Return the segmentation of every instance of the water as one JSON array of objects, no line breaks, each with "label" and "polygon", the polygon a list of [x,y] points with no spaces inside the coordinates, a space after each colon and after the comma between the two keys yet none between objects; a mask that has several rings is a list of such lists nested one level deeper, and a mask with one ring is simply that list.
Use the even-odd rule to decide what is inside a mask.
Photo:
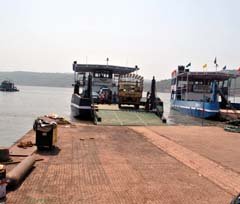
[{"label": "water", "polygon": [[[31,129],[34,121],[37,117],[48,114],[55,113],[68,119],[71,119],[70,112],[70,104],[71,96],[73,89],[71,88],[38,87],[24,86],[18,86],[21,92],[14,92],[10,93],[4,92],[0,92],[0,146],[10,146],[18,139]],[[198,125],[214,125],[217,123],[211,121],[194,118],[182,114],[176,111],[170,110],[170,102],[169,104],[170,94],[168,93],[159,93],[157,94],[164,102],[164,115],[167,119],[168,124]]]},{"label": "water", "polygon": [[0,92],[0,146],[8,146],[12,144],[19,138],[25,134],[28,130],[32,128],[33,122],[37,117],[43,115],[52,113],[56,113],[67,118],[71,117],[70,116],[70,102],[71,98],[72,90],[71,88],[58,88],[22,86],[18,86],[21,92]]}]

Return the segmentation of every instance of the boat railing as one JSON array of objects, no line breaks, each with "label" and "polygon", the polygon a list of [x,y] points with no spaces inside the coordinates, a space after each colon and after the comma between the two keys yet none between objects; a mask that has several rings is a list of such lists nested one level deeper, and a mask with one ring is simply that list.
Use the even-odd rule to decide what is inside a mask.
[{"label": "boat railing", "polygon": [[178,91],[182,91],[183,93],[187,92],[200,93],[211,93],[211,86],[207,85],[199,85],[195,86],[197,85],[191,86],[190,85],[188,86],[179,87],[175,90]]},{"label": "boat railing", "polygon": [[176,76],[179,76],[177,77],[185,75],[192,76],[207,76],[205,75],[212,76],[220,76],[233,77],[236,75],[228,73],[222,72],[217,72],[213,71],[211,72],[186,72],[180,73]]}]

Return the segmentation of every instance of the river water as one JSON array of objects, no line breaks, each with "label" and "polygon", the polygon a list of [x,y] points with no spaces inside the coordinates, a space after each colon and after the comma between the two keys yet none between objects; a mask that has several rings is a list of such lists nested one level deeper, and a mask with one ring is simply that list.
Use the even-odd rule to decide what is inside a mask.
[{"label": "river water", "polygon": [[33,121],[39,116],[52,113],[56,113],[67,118],[71,117],[70,116],[70,104],[72,89],[70,88],[62,88],[42,87],[18,86],[20,92],[0,92],[0,146],[8,146],[14,143],[18,139],[26,133],[33,125]]},{"label": "river water", "polygon": [[[71,96],[73,89],[71,88],[64,88],[42,87],[22,86],[18,86],[21,92],[0,92],[0,146],[8,146],[12,145],[15,141],[25,134],[28,130],[32,128],[33,122],[37,117],[47,114],[55,113],[68,119],[71,119],[70,112],[70,104]],[[169,104],[170,94],[168,93],[158,93],[158,95],[164,102],[164,116],[167,118],[168,124],[200,125],[211,125],[216,123],[207,120],[203,120],[183,115],[176,111],[170,110],[170,102]]]}]

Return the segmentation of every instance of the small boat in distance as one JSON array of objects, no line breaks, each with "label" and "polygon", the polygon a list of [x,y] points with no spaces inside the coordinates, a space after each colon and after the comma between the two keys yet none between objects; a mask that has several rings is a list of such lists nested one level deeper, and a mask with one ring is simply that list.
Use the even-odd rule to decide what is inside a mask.
[{"label": "small boat in distance", "polygon": [[0,87],[0,91],[11,92],[15,92],[19,91],[12,81],[8,80],[4,80],[1,84]]},{"label": "small boat in distance", "polygon": [[178,69],[172,72],[171,91],[171,108],[179,111],[185,114],[196,117],[203,118],[214,118],[218,117],[220,113],[220,109],[235,105],[228,100],[229,94],[229,89],[231,85],[231,79],[234,78],[234,75],[222,71],[210,72],[191,72],[183,66],[178,66]]}]

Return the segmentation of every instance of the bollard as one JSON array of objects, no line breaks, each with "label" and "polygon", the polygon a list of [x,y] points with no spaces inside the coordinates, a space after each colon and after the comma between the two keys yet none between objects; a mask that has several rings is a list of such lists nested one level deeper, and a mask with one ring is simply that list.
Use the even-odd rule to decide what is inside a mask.
[{"label": "bollard", "polygon": [[4,147],[0,147],[0,162],[5,162],[9,160],[10,159],[9,154],[9,149]]}]

